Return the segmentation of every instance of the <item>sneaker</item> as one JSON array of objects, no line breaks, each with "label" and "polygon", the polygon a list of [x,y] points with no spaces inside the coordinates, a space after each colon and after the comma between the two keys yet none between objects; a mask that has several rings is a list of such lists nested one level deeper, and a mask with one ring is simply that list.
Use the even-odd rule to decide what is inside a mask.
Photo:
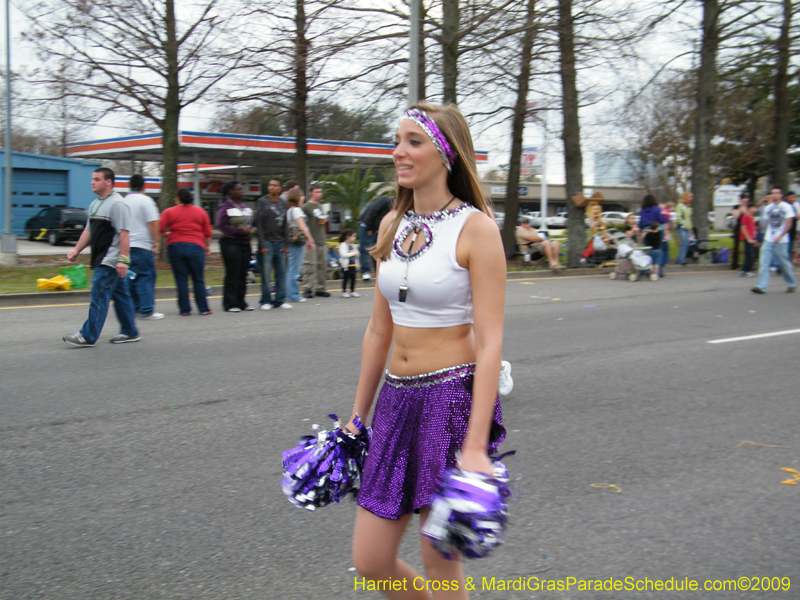
[{"label": "sneaker", "polygon": [[360,294],[354,291],[355,292],[351,292],[351,297],[357,298],[361,296]]},{"label": "sneaker", "polygon": [[292,309],[293,307],[294,306],[290,304],[285,302],[278,306],[276,306],[276,308],[283,309]]},{"label": "sneaker", "polygon": [[367,281],[371,279],[371,274],[369,273],[363,273],[362,275],[362,279],[363,281]]},{"label": "sneaker", "polygon": [[751,272],[746,272],[745,275],[747,277],[755,277],[755,273]]},{"label": "sneaker", "polygon": [[140,317],[143,320],[159,320],[164,318],[166,316],[162,313],[154,312],[149,315]]},{"label": "sneaker", "polygon": [[182,318],[183,317],[186,317],[191,316],[191,313],[181,313]]},{"label": "sneaker", "polygon": [[758,287],[754,287],[750,290],[754,293],[759,294],[765,294],[765,291]]},{"label": "sneaker", "polygon": [[305,297],[300,297],[298,301],[298,302],[302,303],[307,301],[307,298]]},{"label": "sneaker", "polygon": [[260,306],[260,310],[267,311],[272,309],[274,307],[270,304],[266,303]]},{"label": "sneaker", "polygon": [[316,291],[314,295],[318,297],[330,297],[330,293],[329,293],[326,291]]},{"label": "sneaker", "polygon": [[243,310],[237,307],[233,307],[228,309],[227,308],[227,312],[237,313],[242,311]]},{"label": "sneaker", "polygon": [[63,341],[67,344],[76,347],[94,347],[96,344],[88,342],[79,331],[74,334],[62,336]]},{"label": "sneaker", "polygon": [[310,291],[306,290],[308,291],[304,291],[303,296],[308,299],[308,298],[312,298],[314,294]]},{"label": "sneaker", "polygon": [[200,312],[201,316],[206,316],[213,315],[213,312],[209,310],[210,311]]},{"label": "sneaker", "polygon": [[137,342],[141,340],[141,336],[137,335],[130,336],[122,334],[118,334],[110,339],[110,343],[115,344],[127,343],[132,342]]},{"label": "sneaker", "polygon": [[507,396],[513,389],[513,380],[510,374],[511,372],[511,364],[507,361],[501,361],[501,369],[499,381],[499,394],[502,396]]},{"label": "sneaker", "polygon": [[351,296],[351,294],[346,292],[343,292],[341,295],[342,298],[350,298]]},{"label": "sneaker", "polygon": [[246,311],[252,311],[255,309],[251,306],[245,306],[243,310]]},{"label": "sneaker", "polygon": [[565,269],[567,268],[563,265],[559,263],[552,265],[550,267],[551,270],[556,271]]},{"label": "sneaker", "polygon": [[796,287],[794,286],[790,287],[788,287],[786,291],[788,293],[794,293],[796,289]]}]

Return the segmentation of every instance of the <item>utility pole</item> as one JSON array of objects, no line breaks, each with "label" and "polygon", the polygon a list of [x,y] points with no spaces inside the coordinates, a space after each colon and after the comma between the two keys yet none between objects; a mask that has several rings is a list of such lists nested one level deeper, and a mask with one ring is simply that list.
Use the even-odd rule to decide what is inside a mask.
[{"label": "utility pole", "polygon": [[411,107],[419,101],[419,46],[420,16],[420,0],[411,0],[410,15],[409,47],[410,51],[409,58],[409,70],[408,103]]},{"label": "utility pole", "polygon": [[6,65],[6,117],[5,140],[5,167],[4,206],[5,210],[4,229],[0,243],[0,264],[17,264],[17,259],[16,237],[13,232],[12,193],[13,171],[12,163],[11,106],[11,55],[10,32],[10,9],[9,4],[10,0],[5,0]]}]

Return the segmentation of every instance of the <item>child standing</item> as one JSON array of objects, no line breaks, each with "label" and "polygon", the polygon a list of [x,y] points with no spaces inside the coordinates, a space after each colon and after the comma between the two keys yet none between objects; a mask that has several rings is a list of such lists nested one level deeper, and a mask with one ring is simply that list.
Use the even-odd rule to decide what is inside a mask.
[{"label": "child standing", "polygon": [[[355,290],[355,284],[356,274],[359,268],[359,252],[354,243],[356,236],[353,230],[349,229],[344,229],[340,235],[339,255],[343,281],[342,294],[342,298],[361,297]],[[347,292],[348,281],[350,284],[350,293]]]}]

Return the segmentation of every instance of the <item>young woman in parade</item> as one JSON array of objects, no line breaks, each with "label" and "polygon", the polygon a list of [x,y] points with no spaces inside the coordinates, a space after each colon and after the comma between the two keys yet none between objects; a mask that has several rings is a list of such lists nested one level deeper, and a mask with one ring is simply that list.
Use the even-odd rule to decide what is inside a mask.
[{"label": "young woman in parade", "polygon": [[363,578],[374,581],[407,581],[406,589],[375,588],[394,599],[468,598],[460,557],[447,560],[421,535],[425,579],[397,557],[399,545],[413,514],[419,512],[422,525],[428,516],[431,499],[443,470],[457,464],[463,470],[492,475],[492,462],[489,458],[505,437],[498,394],[501,359],[506,265],[500,234],[479,187],[472,139],[465,119],[454,105],[435,106],[422,102],[405,112],[397,129],[394,154],[398,188],[394,209],[382,221],[373,255],[377,261],[377,285],[371,317],[363,342],[361,372],[348,430],[355,432],[355,414],[366,420],[386,369],[371,421],[373,435],[361,478],[353,546],[354,567]]}]

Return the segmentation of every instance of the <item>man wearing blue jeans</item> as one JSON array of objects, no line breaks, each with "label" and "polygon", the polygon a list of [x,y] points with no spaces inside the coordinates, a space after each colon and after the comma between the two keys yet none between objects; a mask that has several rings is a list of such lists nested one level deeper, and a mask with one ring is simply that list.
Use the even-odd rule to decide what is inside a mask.
[{"label": "man wearing blue jeans", "polygon": [[129,240],[129,228],[130,212],[122,197],[114,191],[114,172],[107,168],[98,168],[92,175],[92,190],[98,197],[89,207],[89,221],[74,249],[66,257],[73,263],[81,251],[89,245],[91,249],[91,266],[94,270],[90,295],[89,316],[80,331],[63,337],[64,342],[73,347],[93,347],[100,335],[108,313],[109,303],[113,298],[116,316],[120,324],[120,333],[109,340],[115,344],[136,342],[141,339],[135,326],[133,304],[128,290]]},{"label": "man wearing blue jeans", "polygon": [[369,249],[373,248],[377,241],[377,237],[380,224],[385,215],[392,209],[393,203],[393,199],[387,196],[377,196],[365,209],[359,219],[358,237],[360,246],[362,279],[368,281],[371,277],[371,270],[375,265],[375,261],[369,253]]},{"label": "man wearing blue jeans", "polygon": [[155,320],[163,319],[165,315],[154,310],[156,276],[157,274],[153,253],[159,250],[159,211],[153,199],[142,193],[144,186],[144,177],[138,173],[130,177],[130,193],[126,195],[125,201],[130,211],[130,276],[129,285],[135,313],[142,319]]},{"label": "man wearing blue jeans", "polygon": [[759,276],[758,281],[752,292],[759,294],[764,294],[769,283],[770,275],[770,266],[773,258],[777,258],[780,271],[787,284],[787,292],[791,293],[796,291],[796,281],[792,266],[787,255],[788,233],[794,218],[794,210],[788,203],[784,202],[782,190],[778,188],[772,188],[770,196],[770,203],[764,207],[764,215],[767,225],[759,257]]},{"label": "man wearing blue jeans", "polygon": [[[273,308],[288,309],[294,308],[291,304],[285,302],[286,294],[286,258],[288,238],[288,226],[286,216],[288,208],[286,201],[280,198],[281,186],[279,180],[271,180],[268,185],[268,195],[261,198],[257,201],[256,212],[256,225],[258,232],[261,266],[261,285],[262,291],[260,303],[261,310],[269,310]],[[275,298],[273,302],[270,286],[270,273],[274,268],[276,284]]]},{"label": "man wearing blue jeans", "polygon": [[373,259],[369,253],[369,249],[375,246],[377,239],[373,232],[368,230],[365,223],[359,221],[358,234],[360,257],[362,280],[369,280],[371,277],[371,268]]}]

